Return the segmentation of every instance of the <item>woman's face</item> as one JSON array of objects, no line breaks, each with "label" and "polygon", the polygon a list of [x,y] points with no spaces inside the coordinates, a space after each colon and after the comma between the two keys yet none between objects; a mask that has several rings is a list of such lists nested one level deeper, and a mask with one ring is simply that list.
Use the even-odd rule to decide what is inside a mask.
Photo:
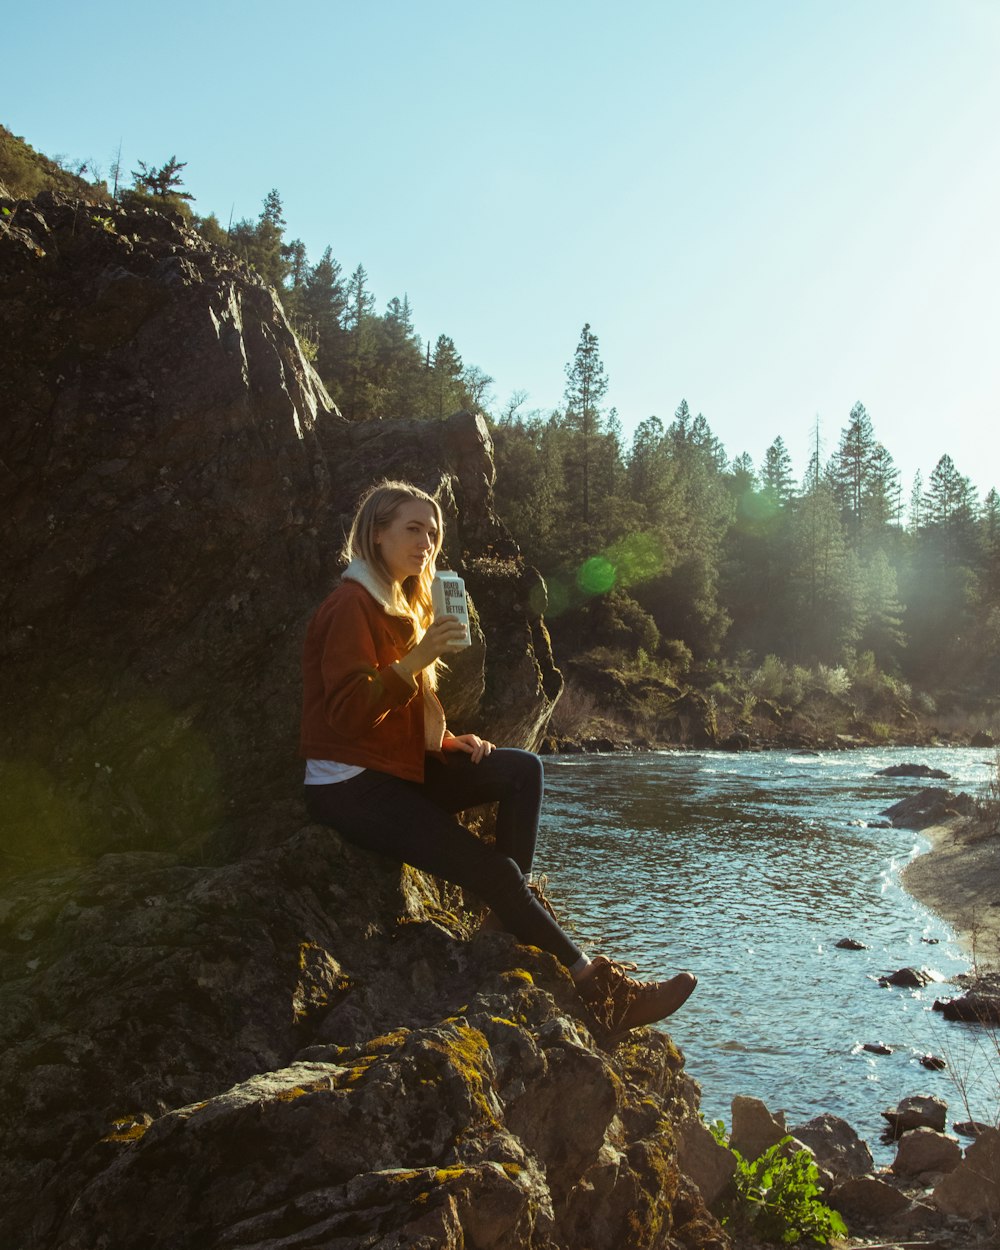
[{"label": "woman's face", "polygon": [[429,503],[421,500],[414,500],[402,503],[390,522],[376,531],[375,540],[386,568],[394,582],[401,583],[408,577],[419,575],[435,552],[439,536],[435,511]]}]

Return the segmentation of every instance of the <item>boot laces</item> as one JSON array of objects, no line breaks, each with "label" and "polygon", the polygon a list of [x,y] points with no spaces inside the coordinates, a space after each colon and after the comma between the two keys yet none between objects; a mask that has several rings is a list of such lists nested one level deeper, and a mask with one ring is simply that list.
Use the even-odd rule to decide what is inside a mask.
[{"label": "boot laces", "polygon": [[589,1006],[601,1023],[610,1028],[625,1015],[632,1003],[639,997],[654,988],[653,984],[641,981],[628,974],[637,971],[637,964],[608,958],[596,972],[597,983],[594,988],[602,991],[589,1000]]},{"label": "boot laces", "polygon": [[633,995],[653,988],[655,983],[640,980],[628,974],[638,971],[638,964],[631,962],[609,959],[606,971],[609,975],[609,990],[613,987],[627,988]]}]

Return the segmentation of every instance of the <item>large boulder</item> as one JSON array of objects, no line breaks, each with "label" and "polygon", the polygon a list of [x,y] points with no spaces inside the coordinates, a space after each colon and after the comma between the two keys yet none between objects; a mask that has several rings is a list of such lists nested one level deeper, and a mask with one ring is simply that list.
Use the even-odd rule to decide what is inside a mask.
[{"label": "large boulder", "polygon": [[824,1113],[789,1129],[792,1136],[810,1150],[819,1166],[837,1181],[850,1177],[865,1176],[873,1171],[873,1158],[867,1145],[847,1122],[832,1114]]},{"label": "large boulder", "polygon": [[296,758],[300,649],[306,618],[336,580],[346,523],[363,488],[383,476],[405,476],[440,495],[449,520],[446,557],[466,577],[478,615],[477,644],[458,660],[444,696],[459,727],[488,729],[495,742],[537,742],[561,685],[540,615],[544,602],[540,578],[524,562],[492,510],[493,450],[482,418],[464,413],[442,422],[400,420],[353,425],[342,419],[304,356],[274,294],[226,252],[208,245],[177,217],[63,201],[47,193],[34,202],[9,203],[0,246],[4,299],[0,307],[0,504],[6,521],[0,563],[5,702],[0,730],[1,874],[113,851],[175,849],[246,834],[245,815],[294,788],[300,766]]},{"label": "large boulder", "polygon": [[908,1177],[950,1172],[958,1165],[962,1157],[962,1152],[957,1139],[928,1127],[919,1127],[903,1134],[898,1143],[897,1150],[892,1166],[893,1174]]},{"label": "large boulder", "polygon": [[680,1165],[684,1173],[696,1186],[707,1204],[712,1207],[728,1188],[736,1171],[737,1161],[732,1151],[717,1141],[713,1133],[697,1114],[693,1113],[685,1116],[677,1127]]},{"label": "large boulder", "polygon": [[944,1132],[947,1115],[947,1103],[938,1097],[926,1095],[916,1095],[902,1098],[894,1108],[888,1108],[881,1113],[889,1126],[889,1130],[894,1138],[898,1138],[907,1132],[924,1127],[930,1128],[938,1132]]},{"label": "large boulder", "polygon": [[910,1204],[909,1198],[897,1188],[875,1175],[851,1176],[840,1182],[833,1190],[828,1198],[830,1205],[844,1216],[852,1227],[856,1223],[880,1225],[907,1209]]},{"label": "large boulder", "polygon": [[996,1224],[1000,1219],[1000,1131],[993,1127],[980,1134],[968,1148],[962,1161],[938,1183],[933,1192],[933,1202],[941,1212],[970,1220],[989,1220]]},{"label": "large boulder", "polygon": [[748,1161],[756,1160],[767,1150],[788,1135],[783,1112],[772,1113],[763,1101],[755,1097],[744,1095],[736,1095],[731,1104],[732,1129],[729,1146]]}]

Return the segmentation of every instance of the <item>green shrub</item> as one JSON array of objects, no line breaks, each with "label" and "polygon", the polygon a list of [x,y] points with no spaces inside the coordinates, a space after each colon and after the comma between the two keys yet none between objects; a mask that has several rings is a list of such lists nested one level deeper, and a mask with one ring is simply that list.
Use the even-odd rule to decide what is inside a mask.
[{"label": "green shrub", "polygon": [[771,699],[779,699],[785,684],[787,668],[777,656],[769,654],[750,677],[750,684],[753,692],[760,696]]},{"label": "green shrub", "polygon": [[821,663],[816,667],[816,682],[820,689],[833,696],[844,696],[849,692],[851,685],[850,678],[844,666],[829,667]]},{"label": "green shrub", "polygon": [[660,648],[660,653],[676,673],[683,674],[689,671],[693,662],[693,653],[683,640],[675,639],[663,639]]},{"label": "green shrub", "polygon": [[[834,1236],[845,1236],[848,1230],[841,1216],[819,1200],[818,1168],[807,1150],[789,1151],[794,1139],[787,1136],[749,1163],[736,1150],[732,1151],[738,1163],[734,1179],[735,1193],[723,1222],[732,1221],[733,1225],[768,1243],[780,1245],[792,1245],[808,1239],[826,1246]],[[709,1126],[717,1141],[731,1150],[722,1120],[718,1120]]]}]

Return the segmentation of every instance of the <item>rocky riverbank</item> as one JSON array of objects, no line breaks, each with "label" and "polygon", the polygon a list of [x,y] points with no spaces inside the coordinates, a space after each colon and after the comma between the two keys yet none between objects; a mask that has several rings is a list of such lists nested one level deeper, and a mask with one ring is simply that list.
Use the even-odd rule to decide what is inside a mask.
[{"label": "rocky riverbank", "polygon": [[[996,1052],[997,1099],[994,1117],[989,1125],[968,1120],[957,1087],[952,1108],[941,1096],[915,1095],[884,1111],[886,1139],[896,1142],[895,1156],[889,1168],[875,1170],[869,1150],[847,1123],[827,1114],[798,1127],[786,1125],[782,1112],[771,1112],[761,1100],[739,1096],[733,1100],[730,1146],[749,1160],[791,1137],[786,1152],[809,1148],[818,1165],[823,1200],[845,1218],[851,1235],[835,1242],[841,1250],[916,1250],[917,1246],[946,1250],[995,1250],[1000,1223],[1000,910],[1000,834],[967,797],[928,788],[886,812],[896,823],[920,829],[931,841],[931,849],[908,865],[902,877],[907,890],[951,924],[974,960],[973,972],[960,978],[956,994],[935,1003],[957,1027],[979,1029],[985,1047]],[[738,1213],[728,1228],[737,1247],[757,1248],[751,1227],[740,1232]],[[724,1199],[725,1189],[717,1170],[701,1179],[703,1192]]]}]

